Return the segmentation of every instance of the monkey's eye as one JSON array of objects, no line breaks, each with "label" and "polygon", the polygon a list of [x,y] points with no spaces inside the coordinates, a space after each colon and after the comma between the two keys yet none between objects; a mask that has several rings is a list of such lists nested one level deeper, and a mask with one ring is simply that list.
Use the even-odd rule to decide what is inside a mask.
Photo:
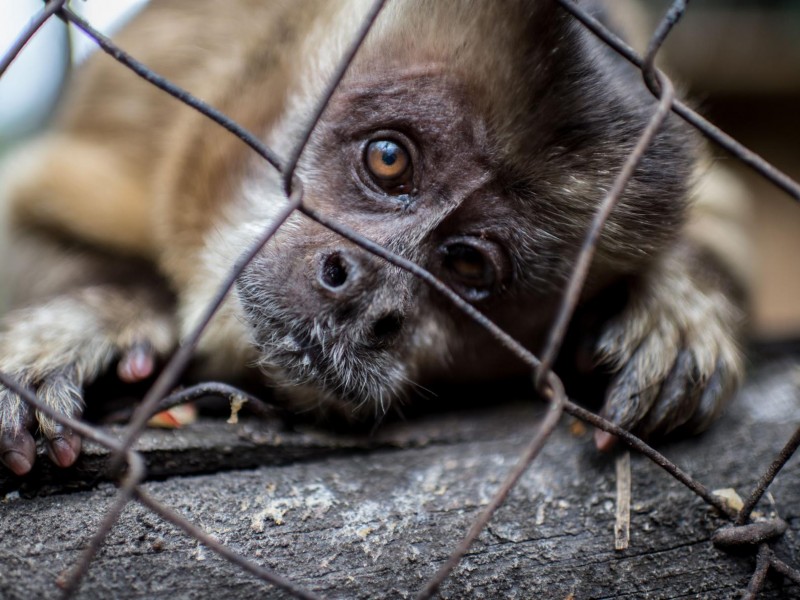
[{"label": "monkey's eye", "polygon": [[504,279],[507,268],[504,254],[497,244],[480,238],[457,238],[444,245],[441,249],[444,267],[450,280],[465,298],[471,301],[481,300],[489,296]]},{"label": "monkey's eye", "polygon": [[366,147],[364,160],[366,168],[375,183],[385,192],[394,195],[409,194],[413,189],[413,172],[411,156],[407,150],[400,144],[394,141],[386,139],[372,140]]}]

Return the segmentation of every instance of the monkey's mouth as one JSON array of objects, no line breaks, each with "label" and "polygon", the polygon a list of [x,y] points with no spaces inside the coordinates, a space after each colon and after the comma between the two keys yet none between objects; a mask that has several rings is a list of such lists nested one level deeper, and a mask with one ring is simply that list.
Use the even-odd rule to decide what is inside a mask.
[{"label": "monkey's mouth", "polygon": [[[255,363],[278,393],[292,404],[295,400],[314,410],[330,406],[337,412],[366,413],[374,408],[377,415],[405,396],[410,386],[409,335],[414,329],[397,299],[383,300],[368,286],[354,287],[345,300],[340,300],[341,290],[309,285],[304,272],[288,277],[292,269],[279,269],[276,261],[263,258],[254,262],[237,282],[237,294],[244,319],[249,323],[258,357]],[[351,285],[356,286],[356,274],[360,267],[351,260]]]},{"label": "monkey's mouth", "polygon": [[387,411],[393,403],[405,397],[408,378],[404,361],[389,348],[367,343],[341,328],[326,326],[316,320],[303,327],[290,327],[273,319],[266,327],[263,320],[257,327],[257,343],[260,353],[257,365],[275,387],[291,401],[295,401],[318,408],[325,407],[352,412],[353,417],[361,417],[360,413],[378,415]]}]

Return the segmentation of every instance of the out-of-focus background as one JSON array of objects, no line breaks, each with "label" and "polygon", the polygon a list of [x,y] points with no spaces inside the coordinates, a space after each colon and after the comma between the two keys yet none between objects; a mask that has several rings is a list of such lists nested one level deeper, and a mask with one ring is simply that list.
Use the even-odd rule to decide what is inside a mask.
[{"label": "out-of-focus background", "polygon": [[[45,122],[57,99],[70,63],[81,63],[95,48],[95,44],[79,32],[68,32],[67,27],[57,19],[50,19],[39,31],[0,80],[0,152],[21,137],[32,133]],[[80,0],[71,4],[72,8],[106,34],[113,32],[145,5],[147,0]],[[4,54],[31,18],[42,6],[42,0],[0,0],[0,55]]]},{"label": "out-of-focus background", "polygon": [[[796,0],[695,0],[689,4],[686,15],[669,36],[663,50],[663,63],[669,74],[687,90],[686,96],[714,123],[795,179],[800,182],[800,3]],[[715,158],[732,169],[741,179],[752,200],[753,209],[752,230],[755,258],[754,334],[761,339],[800,339],[800,204],[736,160],[715,147]],[[646,0],[641,2],[653,24],[669,5],[666,0]]]},{"label": "out-of-focus background", "polygon": [[[688,97],[712,121],[793,177],[800,181],[800,0],[693,0],[686,15],[668,39],[661,56],[664,67],[686,89]],[[754,269],[756,289],[754,300],[754,333],[759,339],[800,339],[800,204],[720,150],[715,150],[716,160],[729,166],[740,177],[747,194],[753,199],[752,234],[755,242]],[[40,128],[52,111],[69,65],[81,62],[93,49],[93,44],[78,32],[68,32],[60,22],[52,19],[26,48],[0,82],[0,152]],[[146,0],[77,0],[71,6],[102,31],[111,33],[145,4]],[[41,0],[0,0],[0,53],[4,52],[41,4]],[[648,20],[653,24],[669,5],[668,0],[645,0],[640,3]]]}]

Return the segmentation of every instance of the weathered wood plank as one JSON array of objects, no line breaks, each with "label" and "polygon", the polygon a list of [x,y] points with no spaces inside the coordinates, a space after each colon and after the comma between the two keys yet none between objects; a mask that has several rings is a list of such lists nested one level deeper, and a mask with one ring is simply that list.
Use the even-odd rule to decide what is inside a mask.
[{"label": "weathered wood plank", "polygon": [[[213,474],[173,477],[145,484],[149,494],[177,509],[234,549],[329,598],[409,597],[436,570],[515,461],[542,412],[540,407],[513,405],[486,410],[434,416],[395,427],[368,444],[349,438],[305,433],[305,445],[314,451],[298,460],[290,451],[276,464]],[[641,457],[632,456],[631,541],[627,551],[614,551],[615,482],[613,458],[595,453],[589,432],[576,436],[566,420],[442,590],[442,598],[689,598],[731,598],[745,588],[756,562],[752,556],[729,556],[708,541],[723,521],[677,482]],[[241,572],[138,505],[130,505],[94,563],[79,596],[83,598],[133,598],[280,597],[270,587]],[[111,484],[101,484],[97,489],[26,499],[13,494],[0,504],[0,598],[52,596],[57,575],[74,562],[115,494]],[[719,426],[697,439],[668,444],[662,451],[711,488],[734,487],[744,496],[765,466],[800,421],[796,366],[784,366],[754,379]],[[774,505],[764,502],[761,511],[776,510],[791,526],[775,550],[790,563],[800,554],[800,466],[795,456],[771,489]],[[215,453],[232,440],[203,429],[204,444],[184,439],[184,452]],[[798,588],[776,579],[770,581],[763,598],[798,598]],[[249,424],[236,427],[217,426],[250,443],[261,425]],[[235,464],[240,447],[233,444],[225,455]],[[163,440],[147,451],[152,458],[165,449]],[[276,447],[273,429],[262,434]],[[168,437],[191,436],[188,430]]]}]

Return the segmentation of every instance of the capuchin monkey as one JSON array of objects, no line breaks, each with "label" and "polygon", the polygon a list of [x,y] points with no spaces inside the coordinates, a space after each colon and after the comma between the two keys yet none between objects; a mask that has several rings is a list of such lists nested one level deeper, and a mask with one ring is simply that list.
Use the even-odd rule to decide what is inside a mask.
[{"label": "capuchin monkey", "polygon": [[[426,268],[532,351],[539,353],[592,218],[654,111],[656,102],[635,71],[551,0],[389,0],[315,128],[297,169],[307,206]],[[127,383],[145,379],[193,328],[236,259],[267,228],[287,202],[278,172],[237,138],[99,52],[75,76],[50,129],[10,157],[1,178],[7,249],[2,255],[10,304],[0,330],[0,370],[36,390],[39,399],[65,415],[80,416],[84,386],[111,368]],[[198,345],[198,370],[203,377],[236,378],[254,371],[298,410],[370,419],[431,382],[470,382],[523,373],[527,368],[437,291],[296,212],[249,264]],[[565,362],[608,375],[601,415],[649,439],[676,431],[695,432],[708,427],[736,386],[741,374],[739,286],[731,271],[689,230],[691,189],[701,149],[691,130],[671,116],[654,139],[603,231],[578,311],[577,343],[564,349]],[[114,39],[121,47],[160,74],[230,116],[285,158],[295,148],[330,77],[367,13],[370,1],[160,0],[153,2]],[[80,450],[79,436],[26,406],[14,393],[0,387],[0,460],[18,476],[32,469],[36,436],[44,438],[52,461],[65,468],[75,462]],[[608,449],[614,439],[598,433],[597,446]],[[603,19],[602,6],[583,2]]]}]

